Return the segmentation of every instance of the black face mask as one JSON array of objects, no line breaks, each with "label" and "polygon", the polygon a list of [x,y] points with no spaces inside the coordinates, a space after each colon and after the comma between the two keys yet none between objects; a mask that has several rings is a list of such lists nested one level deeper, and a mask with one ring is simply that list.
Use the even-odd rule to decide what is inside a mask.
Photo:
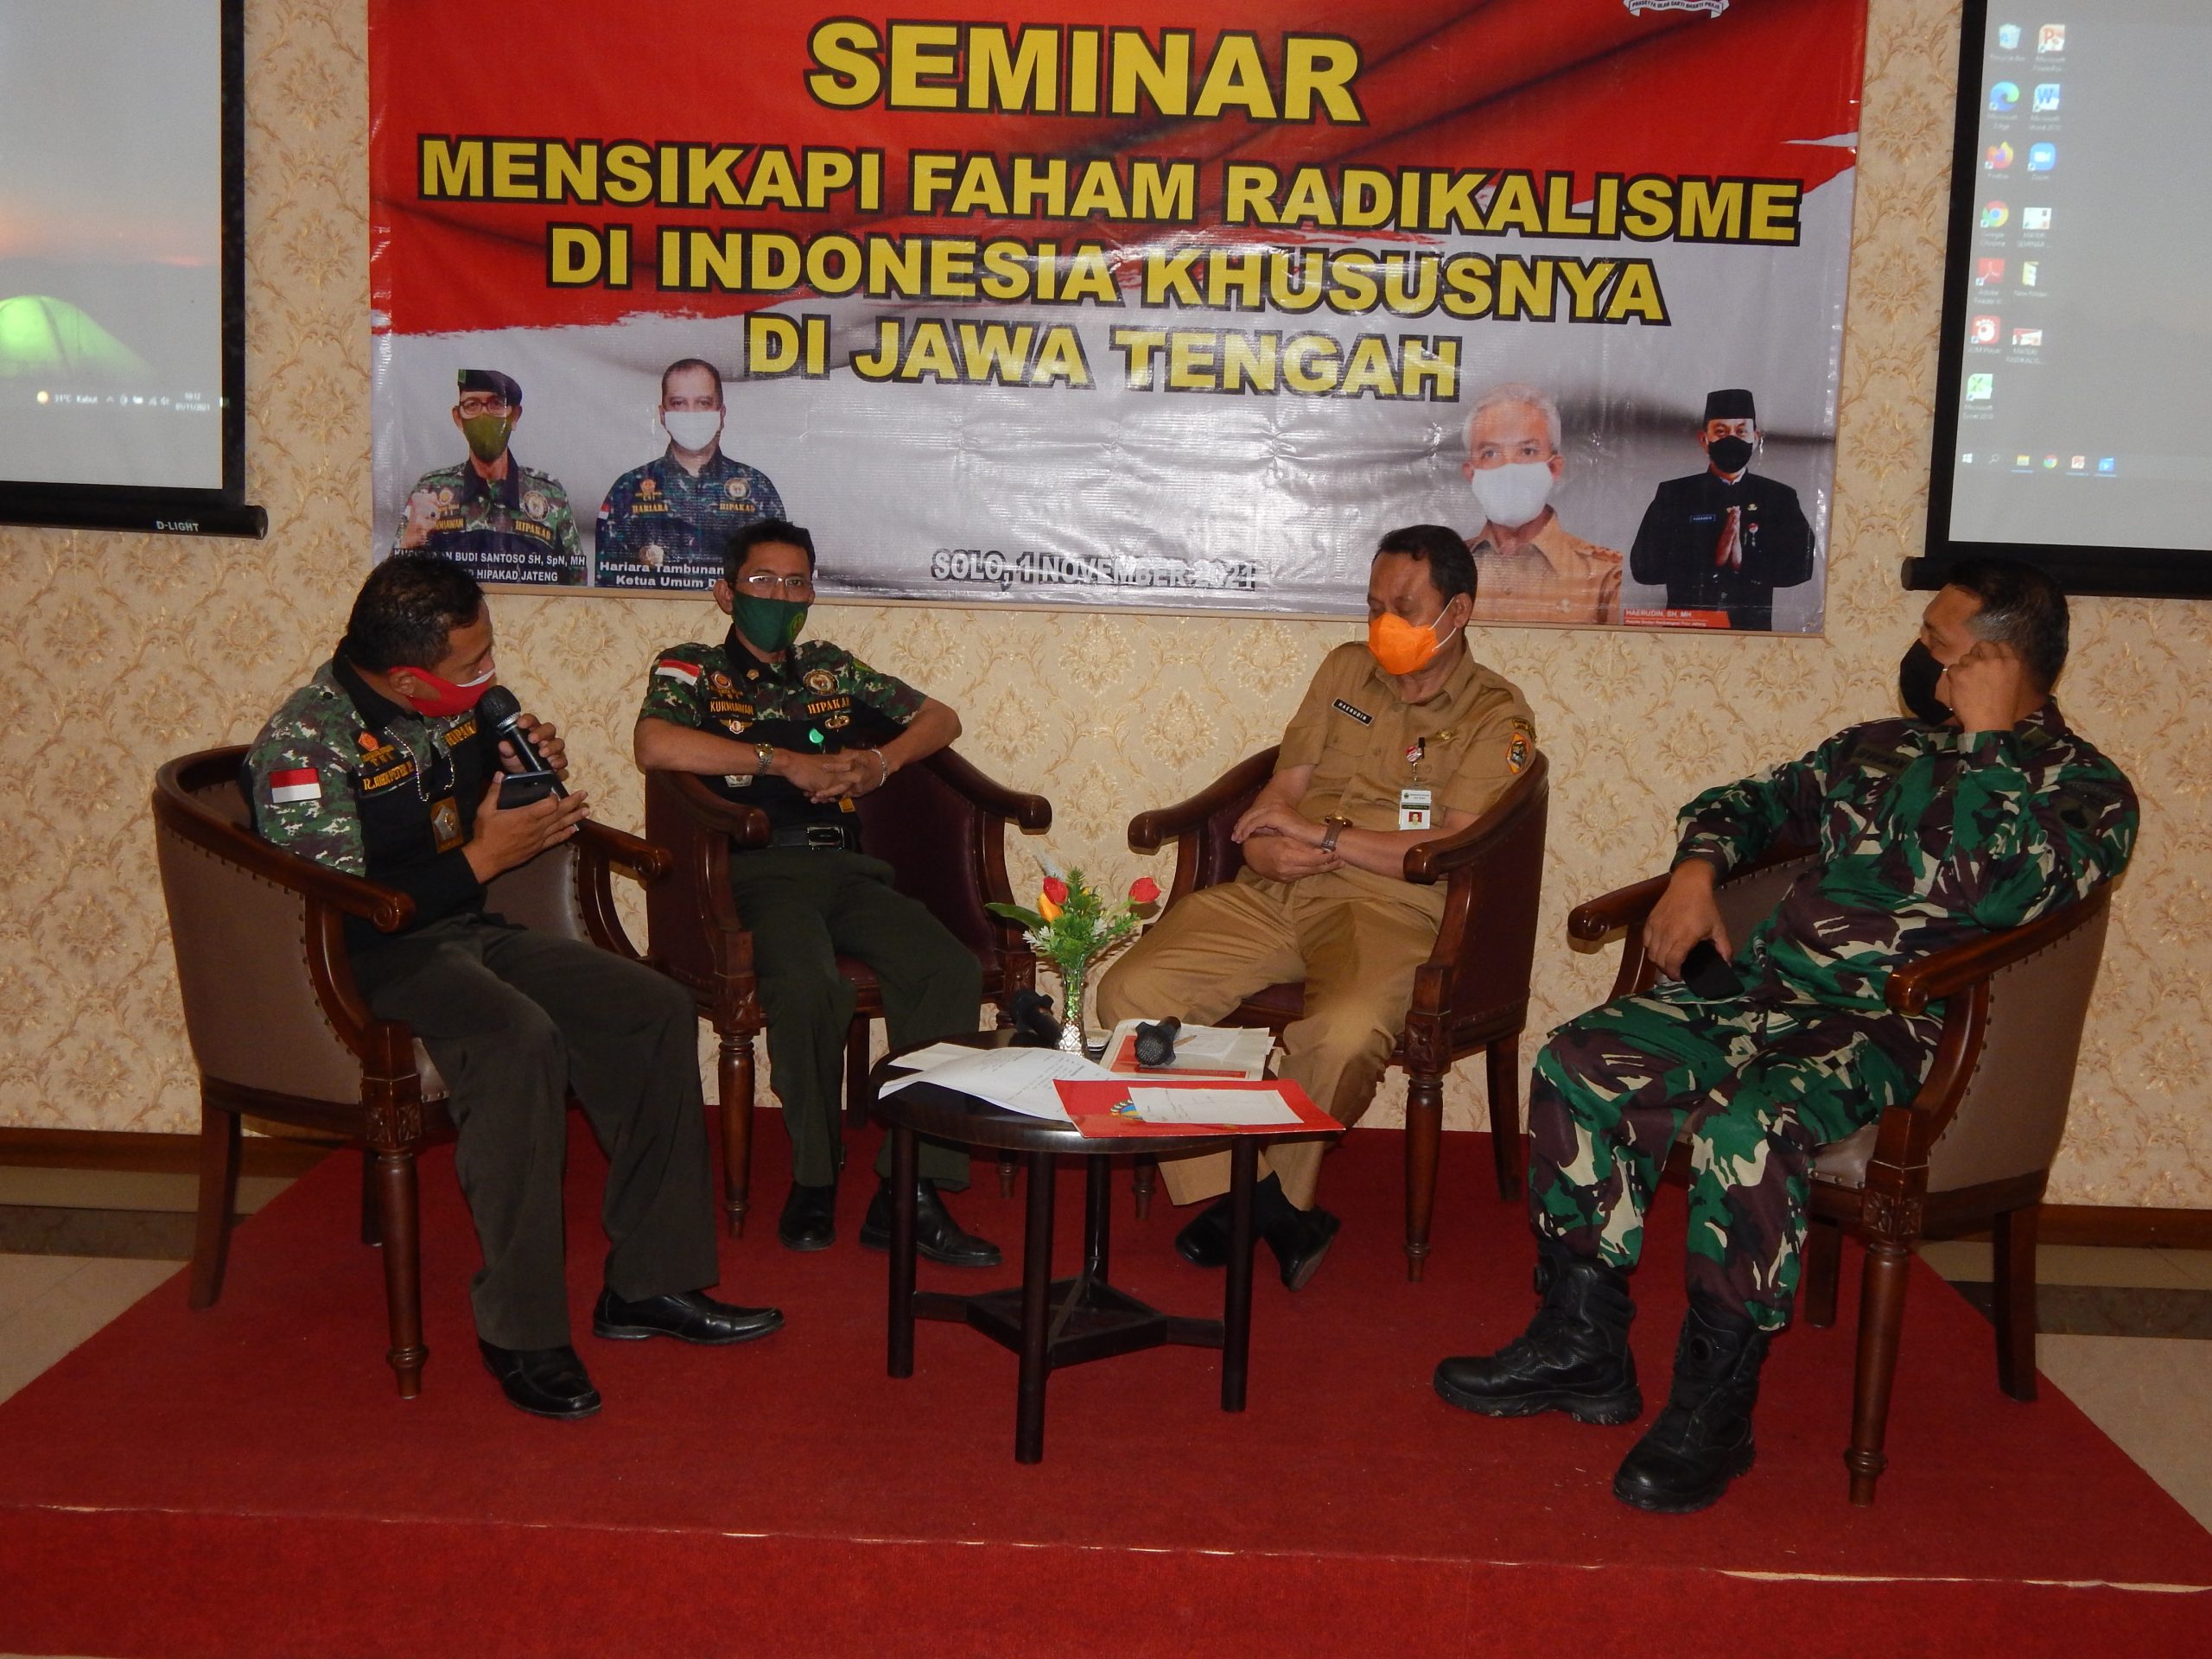
[{"label": "black face mask", "polygon": [[1754,454],[1754,443],[1740,437],[1725,436],[1711,440],[1707,447],[1710,461],[1723,474],[1736,474],[1746,467]]},{"label": "black face mask", "polygon": [[1952,716],[1952,709],[1936,696],[1936,687],[1946,667],[1936,658],[1923,642],[1916,641],[1899,662],[1898,687],[1902,701],[1915,717],[1930,725],[1945,725]]}]

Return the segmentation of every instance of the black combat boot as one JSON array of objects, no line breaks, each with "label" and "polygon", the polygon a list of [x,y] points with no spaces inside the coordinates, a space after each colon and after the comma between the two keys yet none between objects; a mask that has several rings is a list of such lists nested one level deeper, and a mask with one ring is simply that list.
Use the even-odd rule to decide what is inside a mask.
[{"label": "black combat boot", "polygon": [[1614,1495],[1628,1504],[1656,1513],[1680,1514],[1702,1510],[1719,1499],[1732,1479],[1751,1468],[1755,1456],[1751,1420],[1760,1369],[1771,1335],[1740,1315],[1716,1314],[1693,1303],[1685,1319],[1677,1349],[1669,1402],[1620,1466],[1614,1481]]},{"label": "black combat boot", "polygon": [[1616,1425],[1630,1421],[1642,1412],[1642,1402],[1627,1338],[1635,1311],[1623,1272],[1595,1258],[1573,1255],[1554,1240],[1540,1236],[1535,1285],[1542,1304],[1524,1334],[1492,1356],[1448,1357],[1437,1366],[1433,1384],[1440,1397],[1462,1408],[1496,1417],[1515,1417],[1556,1408],[1589,1424]]}]

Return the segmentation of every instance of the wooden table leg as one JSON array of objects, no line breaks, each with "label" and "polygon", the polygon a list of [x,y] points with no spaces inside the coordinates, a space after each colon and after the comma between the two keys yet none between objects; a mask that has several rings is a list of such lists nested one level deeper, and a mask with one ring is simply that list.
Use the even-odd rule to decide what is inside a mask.
[{"label": "wooden table leg", "polygon": [[1224,1411],[1240,1412],[1245,1408],[1250,1321],[1254,1247],[1252,1207],[1259,1145],[1253,1136],[1240,1136],[1231,1147],[1230,1226],[1224,1324],[1222,1405]]},{"label": "wooden table leg", "polygon": [[1049,1311],[1055,1187],[1053,1160],[1050,1152],[1031,1152],[1027,1157],[1028,1182],[1025,1243],[1015,1455],[1018,1464],[1041,1462],[1046,1389],[1048,1376]]},{"label": "wooden table leg", "polygon": [[1111,1197],[1111,1160],[1100,1155],[1086,1158],[1085,1266],[1088,1277],[1095,1283],[1106,1284],[1109,1275]]},{"label": "wooden table leg", "polygon": [[913,1130],[901,1125],[893,1127],[892,1213],[887,1372],[893,1378],[911,1377],[913,1370],[916,1265],[915,1223],[918,1151]]}]

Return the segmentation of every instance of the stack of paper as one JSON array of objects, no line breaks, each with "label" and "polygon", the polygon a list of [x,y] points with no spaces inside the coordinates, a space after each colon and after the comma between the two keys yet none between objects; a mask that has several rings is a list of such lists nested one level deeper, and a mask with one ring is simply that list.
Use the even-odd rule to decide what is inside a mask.
[{"label": "stack of paper", "polygon": [[1264,1077],[1274,1045],[1273,1033],[1264,1027],[1216,1027],[1185,1025],[1178,1031],[1173,1060],[1166,1067],[1141,1067],[1135,1058],[1135,1027],[1141,1021],[1127,1019],[1115,1027],[1106,1045],[1107,1065],[1115,1073],[1160,1076],[1185,1075],[1259,1080]]},{"label": "stack of paper", "polygon": [[[1053,1085],[1057,1080],[1111,1080],[1112,1073],[1084,1058],[1048,1048],[1007,1047],[981,1050],[947,1045],[906,1057],[899,1064],[922,1063],[925,1068],[882,1084],[878,1096],[890,1096],[915,1083],[925,1081],[976,1096],[1003,1109],[1033,1117],[1065,1122],[1070,1118]],[[937,1060],[938,1052],[957,1047],[956,1057]]]}]

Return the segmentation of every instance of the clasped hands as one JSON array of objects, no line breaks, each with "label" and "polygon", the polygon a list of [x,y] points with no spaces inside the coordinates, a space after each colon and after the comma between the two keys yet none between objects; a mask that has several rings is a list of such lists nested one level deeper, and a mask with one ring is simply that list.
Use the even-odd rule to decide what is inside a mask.
[{"label": "clasped hands", "polygon": [[1239,817],[1230,835],[1243,849],[1245,862],[1267,879],[1289,881],[1343,868],[1343,860],[1337,853],[1321,850],[1320,842],[1325,835],[1325,826],[1306,817],[1287,803],[1262,798]]},{"label": "clasped hands", "polygon": [[817,804],[869,794],[887,781],[889,769],[873,747],[815,754],[785,750],[775,770]]}]

